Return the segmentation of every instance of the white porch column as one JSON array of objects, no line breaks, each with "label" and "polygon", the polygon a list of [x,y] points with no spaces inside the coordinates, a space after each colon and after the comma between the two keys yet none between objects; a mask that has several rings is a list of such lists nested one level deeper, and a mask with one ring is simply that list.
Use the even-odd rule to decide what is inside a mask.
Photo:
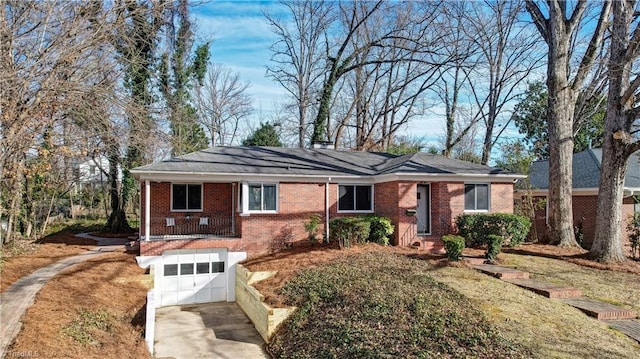
[{"label": "white porch column", "polygon": [[150,202],[151,204],[150,198],[151,194],[150,187],[150,182],[149,180],[145,180],[145,208],[144,212],[145,218],[145,222],[144,237],[146,241],[150,241]]},{"label": "white porch column", "polygon": [[249,213],[249,187],[248,182],[242,182],[241,185],[242,186],[241,205],[240,215],[243,216],[247,216]]},{"label": "white porch column", "polygon": [[326,182],[325,185],[325,236],[326,236],[325,240],[328,244],[329,240],[330,234],[329,226],[330,218],[329,219],[330,213],[330,194],[329,190],[331,178],[329,177]]}]

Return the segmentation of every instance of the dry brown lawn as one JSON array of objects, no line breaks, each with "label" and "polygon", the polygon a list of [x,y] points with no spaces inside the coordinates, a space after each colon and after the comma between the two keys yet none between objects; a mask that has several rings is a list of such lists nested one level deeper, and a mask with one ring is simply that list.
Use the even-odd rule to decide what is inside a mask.
[{"label": "dry brown lawn", "polygon": [[64,232],[48,238],[43,243],[36,243],[32,241],[24,240],[17,240],[5,248],[1,248],[0,259],[0,292],[4,292],[9,286],[19,279],[31,273],[40,268],[45,267],[67,257],[79,254],[95,247],[95,241],[78,238],[71,232]]},{"label": "dry brown lawn", "polygon": [[143,331],[144,327],[146,293],[148,289],[139,280],[145,271],[137,266],[134,255],[122,253],[108,253],[69,268],[55,277],[38,293],[34,304],[23,317],[23,327],[9,351],[15,353],[37,353],[36,357],[55,358],[151,358],[145,347]]},{"label": "dry brown lawn", "polygon": [[[372,251],[388,251],[429,262],[433,269],[430,273],[435,279],[448,285],[461,293],[478,306],[505,336],[523,344],[540,358],[640,358],[640,344],[606,325],[559,301],[551,300],[510,284],[476,272],[463,263],[449,263],[441,256],[433,256],[409,248],[383,247],[372,244],[341,250],[331,246],[305,245],[275,254],[253,258],[243,264],[251,271],[279,271],[275,276],[254,285],[265,297],[266,303],[280,307],[285,300],[278,290],[303,267],[312,267],[354,254]],[[620,265],[608,266],[609,270],[595,269],[604,265],[585,260],[583,249],[559,249],[554,246],[526,246],[528,254],[502,253],[499,257],[500,263],[532,272],[532,277],[560,284],[570,284],[581,288],[586,295],[599,299],[631,306],[637,309],[640,304],[640,276],[633,274],[637,262],[631,262]],[[471,250],[464,253],[480,256],[483,251]]]}]

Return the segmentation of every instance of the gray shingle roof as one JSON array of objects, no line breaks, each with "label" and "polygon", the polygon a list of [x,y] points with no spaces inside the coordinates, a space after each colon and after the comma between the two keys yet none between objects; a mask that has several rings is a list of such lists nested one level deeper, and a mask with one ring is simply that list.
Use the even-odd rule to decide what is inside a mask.
[{"label": "gray shingle roof", "polygon": [[326,176],[369,176],[387,174],[441,174],[514,175],[508,172],[495,168],[463,161],[449,159],[442,156],[423,153],[399,156],[386,153],[342,151],[322,149],[282,148],[280,147],[237,147],[215,147],[133,169],[135,176],[144,173],[157,173],[186,172],[220,174],[230,174]]},{"label": "gray shingle roof", "polygon": [[[599,147],[595,149],[588,149],[573,155],[573,189],[586,188],[598,188],[600,177],[600,167],[602,159],[602,151]],[[532,163],[530,171],[530,181],[533,187],[539,189],[549,189],[549,163],[547,159],[542,161],[537,161]],[[640,188],[640,153],[635,153],[629,158],[627,172],[625,178],[625,188]]]}]

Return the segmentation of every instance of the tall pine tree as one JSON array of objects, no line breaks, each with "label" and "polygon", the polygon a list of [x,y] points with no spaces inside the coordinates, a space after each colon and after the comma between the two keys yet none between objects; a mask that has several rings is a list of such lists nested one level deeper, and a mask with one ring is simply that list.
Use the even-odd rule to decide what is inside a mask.
[{"label": "tall pine tree", "polygon": [[176,156],[206,148],[208,141],[203,129],[198,123],[196,110],[190,102],[189,90],[195,83],[202,84],[206,71],[206,65],[209,59],[209,43],[198,46],[192,58],[190,54],[194,41],[191,21],[189,17],[188,0],[181,0],[167,10],[168,18],[166,25],[167,38],[166,51],[161,55],[159,67],[160,88],[168,109],[171,134],[172,154]]}]

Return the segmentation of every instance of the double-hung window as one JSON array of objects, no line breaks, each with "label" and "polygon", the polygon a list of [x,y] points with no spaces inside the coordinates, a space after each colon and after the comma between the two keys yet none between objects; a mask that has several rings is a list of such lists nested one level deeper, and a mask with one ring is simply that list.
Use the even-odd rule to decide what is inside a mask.
[{"label": "double-hung window", "polygon": [[373,187],[370,185],[339,185],[338,190],[339,190],[338,211],[345,212],[373,212]]},{"label": "double-hung window", "polygon": [[172,196],[171,209],[174,211],[202,211],[202,184],[172,184]]},{"label": "double-hung window", "polygon": [[465,184],[464,191],[465,211],[489,211],[489,184]]},{"label": "double-hung window", "polygon": [[248,186],[248,211],[277,211],[277,184],[251,183]]}]

